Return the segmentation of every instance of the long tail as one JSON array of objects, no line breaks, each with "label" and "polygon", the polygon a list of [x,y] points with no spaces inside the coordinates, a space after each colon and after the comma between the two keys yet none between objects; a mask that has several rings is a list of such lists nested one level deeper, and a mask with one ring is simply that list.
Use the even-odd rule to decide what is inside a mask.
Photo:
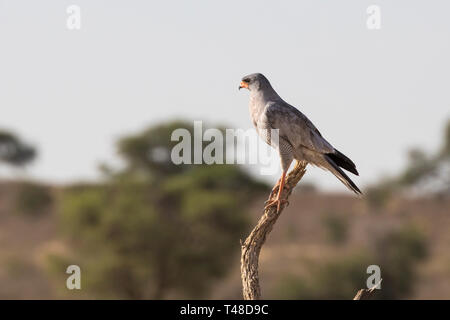
[{"label": "long tail", "polygon": [[355,165],[352,160],[339,151],[335,149],[335,153],[328,153],[327,155],[335,164],[344,169],[356,175],[359,175]]},{"label": "long tail", "polygon": [[[327,154],[323,155],[323,156],[327,163],[326,169],[327,169],[337,177],[341,182],[358,195],[363,194],[360,190],[356,185],[346,174],[339,166],[339,165],[343,168],[353,173],[358,174],[356,170],[355,166],[351,160],[346,157],[341,153],[337,151],[340,154]],[[336,158],[340,159],[340,162],[335,160]],[[344,157],[345,157],[343,161],[342,155]],[[344,160],[349,160],[345,162]]]}]

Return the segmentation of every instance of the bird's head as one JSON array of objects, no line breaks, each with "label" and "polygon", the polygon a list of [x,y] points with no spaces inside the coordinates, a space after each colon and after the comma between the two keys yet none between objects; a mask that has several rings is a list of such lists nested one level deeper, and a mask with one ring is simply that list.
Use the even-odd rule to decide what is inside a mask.
[{"label": "bird's head", "polygon": [[242,78],[241,82],[239,86],[239,91],[241,88],[245,88],[251,91],[257,91],[264,88],[265,87],[270,87],[270,83],[264,75],[260,73],[253,73]]}]

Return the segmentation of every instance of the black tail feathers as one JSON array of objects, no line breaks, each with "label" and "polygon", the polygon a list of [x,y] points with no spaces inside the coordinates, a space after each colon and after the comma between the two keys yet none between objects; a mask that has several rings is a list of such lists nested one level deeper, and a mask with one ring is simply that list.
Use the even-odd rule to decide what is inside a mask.
[{"label": "black tail feathers", "polygon": [[346,156],[344,154],[337,150],[335,150],[335,153],[328,153],[327,156],[338,166],[356,175],[359,175],[355,165],[352,160],[351,160]]},{"label": "black tail feathers", "polygon": [[[357,194],[359,195],[363,193],[360,190],[356,185],[346,174],[338,165],[329,154],[324,155],[324,157],[331,167],[329,168],[332,173],[345,185],[351,190]],[[348,158],[344,156],[348,161],[354,165]],[[356,169],[354,167],[354,171],[357,173]],[[345,163],[346,166],[348,166],[348,163]],[[343,165],[342,168],[346,169]],[[353,171],[348,170],[352,173]]]}]

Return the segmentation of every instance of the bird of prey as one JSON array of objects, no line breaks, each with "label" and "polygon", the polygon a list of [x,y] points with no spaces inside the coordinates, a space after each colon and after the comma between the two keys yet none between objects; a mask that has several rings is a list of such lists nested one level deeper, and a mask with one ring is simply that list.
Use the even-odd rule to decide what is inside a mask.
[{"label": "bird of prey", "polygon": [[[321,134],[309,119],[300,111],[283,100],[272,87],[267,78],[258,72],[243,77],[239,87],[248,89],[250,93],[249,109],[252,121],[260,137],[279,152],[281,160],[282,175],[273,189],[279,186],[277,198],[267,204],[265,208],[276,205],[279,212],[281,203],[288,202],[280,197],[285,183],[286,174],[293,160],[304,161],[329,171],[339,179],[344,185],[357,194],[361,194],[360,190],[342,169],[346,170],[354,174],[359,175],[355,165],[350,159],[331,145]],[[272,129],[278,129],[278,140],[271,138]]]}]

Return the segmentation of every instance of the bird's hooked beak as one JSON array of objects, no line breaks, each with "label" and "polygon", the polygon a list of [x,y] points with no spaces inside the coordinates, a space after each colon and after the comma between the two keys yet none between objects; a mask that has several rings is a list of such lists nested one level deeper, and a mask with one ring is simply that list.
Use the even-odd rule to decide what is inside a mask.
[{"label": "bird's hooked beak", "polygon": [[239,90],[242,88],[247,88],[247,90],[249,86],[248,83],[247,83],[243,81],[242,80],[239,86]]}]

